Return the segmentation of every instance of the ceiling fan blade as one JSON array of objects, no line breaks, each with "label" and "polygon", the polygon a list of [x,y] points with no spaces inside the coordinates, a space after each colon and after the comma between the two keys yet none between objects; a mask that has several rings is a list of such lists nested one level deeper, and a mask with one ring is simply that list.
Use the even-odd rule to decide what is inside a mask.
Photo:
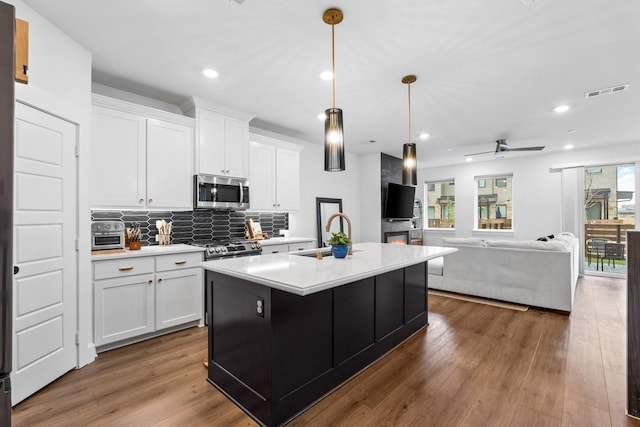
[{"label": "ceiling fan blade", "polygon": [[494,153],[494,151],[484,151],[486,152],[482,152],[467,154],[465,154],[465,157],[477,155],[487,154],[492,153]]},{"label": "ceiling fan blade", "polygon": [[534,146],[530,147],[512,148],[510,148],[504,151],[539,151],[545,148],[545,146]]}]

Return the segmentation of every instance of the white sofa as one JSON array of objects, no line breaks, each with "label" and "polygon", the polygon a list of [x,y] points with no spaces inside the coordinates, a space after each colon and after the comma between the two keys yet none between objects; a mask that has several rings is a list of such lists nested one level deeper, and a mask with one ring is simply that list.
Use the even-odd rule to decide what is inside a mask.
[{"label": "white sofa", "polygon": [[459,251],[446,257],[433,260],[428,263],[428,284],[429,288],[505,301],[568,312],[571,312],[579,270],[579,241],[570,233],[560,233],[548,241],[485,241],[474,238],[443,238],[443,247],[457,247]]}]

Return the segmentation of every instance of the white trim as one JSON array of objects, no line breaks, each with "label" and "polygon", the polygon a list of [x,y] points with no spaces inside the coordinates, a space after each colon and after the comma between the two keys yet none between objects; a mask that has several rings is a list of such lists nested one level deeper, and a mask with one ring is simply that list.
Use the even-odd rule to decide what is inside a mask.
[{"label": "white trim", "polygon": [[608,159],[599,161],[597,160],[576,162],[563,164],[552,165],[549,170],[553,173],[554,172],[560,172],[564,169],[576,168],[581,167],[604,166],[611,166],[625,164],[634,164],[639,165],[640,160],[636,160],[622,159]]},{"label": "white trim", "polygon": [[147,117],[154,118],[171,122],[176,123],[195,128],[195,119],[185,116],[172,113],[141,105],[115,98],[108,97],[100,94],[92,93],[92,104],[126,112],[138,114]]}]

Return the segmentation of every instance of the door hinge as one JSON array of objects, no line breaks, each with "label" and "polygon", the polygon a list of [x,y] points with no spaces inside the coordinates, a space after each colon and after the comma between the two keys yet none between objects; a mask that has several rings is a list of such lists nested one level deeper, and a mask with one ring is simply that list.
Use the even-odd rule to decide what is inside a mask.
[{"label": "door hinge", "polygon": [[75,344],[78,345],[80,344],[79,338],[79,334],[77,332],[75,335]]},{"label": "door hinge", "polygon": [[77,145],[75,147],[75,156],[78,157],[80,156],[80,147],[81,146]]}]

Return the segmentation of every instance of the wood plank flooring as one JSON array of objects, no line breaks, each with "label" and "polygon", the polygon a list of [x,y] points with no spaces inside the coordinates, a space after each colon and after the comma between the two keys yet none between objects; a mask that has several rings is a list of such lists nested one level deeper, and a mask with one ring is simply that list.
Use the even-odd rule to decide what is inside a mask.
[{"label": "wood plank flooring", "polygon": [[[534,309],[523,312],[431,295],[429,306],[429,325],[362,373],[319,402],[292,422],[291,426],[639,426],[640,422],[625,416],[626,388],[625,346],[626,290],[625,280],[588,276],[579,280],[575,308],[570,317]],[[205,328],[194,328],[101,354],[94,363],[66,375],[13,408],[12,426],[256,426],[250,418],[205,381],[206,373],[202,363],[207,348]]]}]

